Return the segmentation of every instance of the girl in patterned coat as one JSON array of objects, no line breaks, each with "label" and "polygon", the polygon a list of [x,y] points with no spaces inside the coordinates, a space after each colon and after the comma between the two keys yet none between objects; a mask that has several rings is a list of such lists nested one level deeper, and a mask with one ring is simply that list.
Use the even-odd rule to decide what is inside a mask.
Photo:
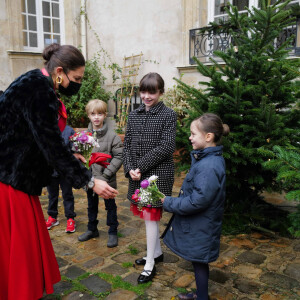
[{"label": "girl in patterned coat", "polygon": [[137,265],[145,265],[144,270],[138,278],[138,283],[143,283],[152,280],[156,272],[155,263],[163,260],[163,255],[160,244],[159,235],[159,221],[162,215],[162,203],[155,207],[143,207],[139,209],[136,202],[131,198],[137,188],[139,190],[141,181],[153,175],[158,176],[157,186],[162,193],[166,195],[171,195],[174,179],[174,168],[173,153],[175,149],[176,123],[176,113],[159,101],[160,96],[164,93],[164,82],[161,76],[156,73],[149,73],[142,78],[140,85],[140,94],[143,104],[137,109],[131,112],[128,119],[127,128],[124,143],[123,159],[125,176],[129,179],[128,198],[131,202],[131,211],[136,215],[145,220],[147,240],[147,256],[135,261]]}]

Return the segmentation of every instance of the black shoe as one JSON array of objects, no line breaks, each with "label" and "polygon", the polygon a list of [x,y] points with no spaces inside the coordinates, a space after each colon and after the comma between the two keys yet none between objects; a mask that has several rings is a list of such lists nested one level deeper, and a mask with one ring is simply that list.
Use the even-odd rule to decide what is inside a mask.
[{"label": "black shoe", "polygon": [[116,235],[109,235],[108,241],[107,243],[107,247],[112,248],[118,246],[118,236]]},{"label": "black shoe", "polygon": [[192,300],[197,299],[197,297],[196,293],[192,292],[188,292],[190,293],[181,293],[177,295],[180,300]]},{"label": "black shoe", "polygon": [[[146,264],[146,260],[144,258],[140,258],[140,259],[135,260],[135,264],[140,265],[144,265]],[[154,262],[156,263],[161,262],[163,262],[164,258],[164,254],[162,254],[156,258],[154,258]]]},{"label": "black shoe", "polygon": [[87,230],[86,232],[79,236],[78,235],[78,240],[82,242],[85,241],[87,241],[93,238],[98,237],[99,237],[99,231],[97,230],[93,231]]},{"label": "black shoe", "polygon": [[155,264],[152,270],[153,271],[148,270],[144,270],[142,271],[146,273],[149,275],[144,275],[140,274],[137,280],[138,284],[142,284],[147,282],[152,281],[152,280],[156,273],[156,269]]}]

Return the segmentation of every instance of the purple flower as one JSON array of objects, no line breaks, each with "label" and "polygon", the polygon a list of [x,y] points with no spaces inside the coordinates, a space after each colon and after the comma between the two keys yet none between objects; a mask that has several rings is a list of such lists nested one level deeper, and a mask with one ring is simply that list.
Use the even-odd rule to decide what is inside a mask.
[{"label": "purple flower", "polygon": [[135,195],[139,194],[140,190],[138,189],[136,189],[134,194],[137,194]]},{"label": "purple flower", "polygon": [[149,185],[149,181],[145,179],[145,181],[144,179],[141,183],[141,187],[144,189],[146,189]]},{"label": "purple flower", "polygon": [[82,135],[77,138],[78,141],[82,143],[86,143],[88,140],[88,136],[87,135],[83,133]]}]

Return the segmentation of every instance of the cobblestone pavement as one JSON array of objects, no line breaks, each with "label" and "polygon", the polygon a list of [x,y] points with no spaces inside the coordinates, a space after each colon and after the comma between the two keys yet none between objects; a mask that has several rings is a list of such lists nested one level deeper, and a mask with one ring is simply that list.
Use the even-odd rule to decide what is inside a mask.
[{"label": "cobblestone pavement", "polygon": [[[116,200],[118,208],[119,230],[119,246],[114,248],[106,248],[107,239],[106,212],[102,200],[99,205],[99,225],[100,237],[84,242],[78,242],[77,237],[86,231],[87,221],[87,202],[85,192],[81,190],[74,190],[76,217],[76,232],[71,234],[65,233],[66,222],[61,198],[59,202],[59,217],[60,225],[52,228],[49,232],[62,276],[62,281],[56,284],[54,294],[45,296],[43,300],[56,299],[71,300],[104,299],[111,300],[156,299],[160,300],[175,299],[179,291],[195,289],[195,283],[191,264],[175,255],[162,243],[165,258],[164,263],[157,263],[157,274],[151,284],[137,285],[137,278],[142,270],[142,266],[134,266],[134,260],[146,254],[145,226],[143,220],[133,216],[129,208],[129,202],[126,198],[127,190],[127,181],[124,177],[122,169],[118,173],[118,188],[119,194]],[[295,240],[279,237],[270,237],[254,231],[251,235],[222,236],[220,256],[216,262],[210,264],[209,294],[211,299],[259,299],[263,300],[300,299],[300,240]],[[48,203],[45,189],[43,194],[40,198],[46,220]],[[170,217],[170,213],[164,213],[160,225],[161,233]],[[178,176],[175,181],[174,195],[178,194],[183,178]]]}]

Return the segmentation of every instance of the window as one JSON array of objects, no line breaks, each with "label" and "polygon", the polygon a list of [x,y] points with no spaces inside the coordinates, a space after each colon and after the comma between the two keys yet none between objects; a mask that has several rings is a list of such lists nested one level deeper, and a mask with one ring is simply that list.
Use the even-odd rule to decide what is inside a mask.
[{"label": "window", "polygon": [[60,44],[64,42],[63,15],[63,5],[62,0],[22,0],[22,15],[23,37],[23,45],[25,50],[29,50],[40,51],[46,46],[50,44],[55,42]]},{"label": "window", "polygon": [[247,13],[247,10],[244,8],[247,7],[258,6],[258,0],[213,0],[209,2],[209,13],[208,18],[209,16],[208,22],[212,22],[213,21],[218,22],[222,20],[225,21],[227,20],[227,15],[225,9],[230,4],[231,4],[238,7],[239,13]]},{"label": "window", "polygon": [[[286,27],[279,35],[275,42],[278,47],[283,43],[287,41],[286,40],[292,36],[294,37],[291,43],[288,47],[288,49],[293,49],[296,45],[297,26],[295,23],[294,25]],[[289,3],[285,9],[290,9],[294,6],[298,6],[300,1],[300,0],[294,0]]]},{"label": "window", "polygon": [[[226,51],[226,50],[232,42],[231,37],[227,32],[219,32],[217,33],[205,31],[203,33],[203,28],[190,29],[190,35],[189,58],[190,64],[195,64],[193,57],[197,57],[200,61],[205,62],[209,61],[209,58],[213,56],[216,50],[222,51]],[[228,17],[225,8],[231,4],[237,7],[240,14],[247,14],[248,12],[247,8],[253,9],[251,7],[261,8],[261,0],[208,0],[208,22],[217,22],[226,21]],[[290,56],[299,56],[300,49],[298,40],[299,38],[296,22],[294,24],[286,27],[278,36],[274,41],[275,47],[279,47],[284,43],[292,36],[294,37],[291,42],[287,47]],[[292,6],[296,6],[296,12],[300,3],[300,0],[293,0],[288,4],[287,9],[291,8]],[[276,3],[276,0],[271,0],[271,4]]]},{"label": "window", "polygon": [[[225,7],[229,6],[229,3],[237,7],[240,13],[247,13],[247,11],[245,7],[251,8],[252,7],[260,7],[261,5],[261,0],[210,0],[208,3],[208,23],[213,21],[217,22],[221,20],[222,20],[226,21],[227,17],[226,10],[225,12]],[[290,6],[295,5],[299,5],[300,1],[300,0],[294,0],[289,3],[287,10]],[[276,0],[271,0],[271,4],[275,4]]]}]

